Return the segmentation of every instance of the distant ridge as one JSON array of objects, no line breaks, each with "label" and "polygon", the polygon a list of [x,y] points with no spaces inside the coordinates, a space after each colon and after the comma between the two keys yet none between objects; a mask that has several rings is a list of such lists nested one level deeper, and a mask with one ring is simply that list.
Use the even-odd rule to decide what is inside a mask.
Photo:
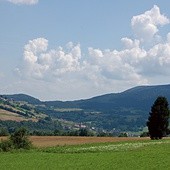
[{"label": "distant ridge", "polygon": [[168,100],[170,103],[170,85],[159,85],[155,86],[140,86],[126,90],[126,91],[120,93],[116,93],[108,94],[91,98],[86,100],[76,102],[82,107],[85,108],[98,108],[102,109],[102,107],[106,109],[112,109],[122,107],[124,107],[133,108],[131,107],[143,109],[148,111],[149,110],[151,105],[158,96],[165,96]]},{"label": "distant ridge", "polygon": [[127,90],[120,93],[112,93],[94,97],[89,99],[70,101],[62,102],[64,101],[40,101],[40,100],[25,94],[5,95],[3,97],[17,101],[23,101],[33,105],[39,113],[41,112],[55,119],[60,119],[74,122],[87,124],[93,127],[110,130],[115,129],[123,131],[127,131],[128,130],[133,131],[137,131],[142,128],[146,126],[146,123],[151,107],[158,96],[162,96],[166,97],[170,105],[170,84],[167,85],[145,86],[138,86]]},{"label": "distant ridge", "polygon": [[83,103],[95,102],[104,103],[110,103],[117,101],[116,103],[118,103],[117,99],[118,100],[128,99],[128,103],[131,98],[140,98],[144,100],[145,98],[148,102],[148,98],[153,100],[158,96],[162,96],[160,95],[167,97],[170,101],[170,84],[166,84],[168,85],[163,85],[145,86],[140,86],[134,87],[119,93],[113,93],[97,96],[87,99],[71,101],[47,101],[43,102],[38,99],[33,97],[29,95],[23,94],[4,95],[3,96],[16,101],[23,101],[27,102],[31,104],[41,104],[41,103],[49,105],[61,105],[61,107],[72,107],[84,105]]},{"label": "distant ridge", "polygon": [[9,99],[11,99],[17,101],[22,101],[26,102],[30,104],[39,104],[42,102],[40,100],[28,95],[24,94],[15,94],[11,95],[1,95]]},{"label": "distant ridge", "polygon": [[145,90],[151,90],[156,89],[156,90],[160,89],[164,90],[165,89],[170,88],[170,84],[165,84],[167,85],[156,85],[148,86],[150,85],[143,86],[139,86],[132,88],[129,89],[124,91],[124,92],[121,93],[133,92],[133,91],[137,92]]},{"label": "distant ridge", "polygon": [[89,99],[70,101],[64,101],[66,102],[60,101],[47,101],[43,102],[38,99],[35,98],[28,95],[23,94],[5,95],[3,95],[9,99],[11,99],[17,101],[24,101],[31,104],[44,104],[49,107],[68,108],[76,108],[85,109],[100,110],[109,110],[122,107],[129,108],[133,108],[140,109],[148,111],[149,110],[151,105],[158,96],[165,96],[170,102],[170,84],[166,85],[162,85],[148,86],[138,86],[119,93],[114,93],[97,96]]}]

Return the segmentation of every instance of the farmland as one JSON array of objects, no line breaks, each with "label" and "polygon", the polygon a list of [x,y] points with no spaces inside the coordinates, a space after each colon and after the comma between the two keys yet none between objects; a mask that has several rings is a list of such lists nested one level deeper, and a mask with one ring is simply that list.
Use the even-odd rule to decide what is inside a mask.
[{"label": "farmland", "polygon": [[[165,169],[169,169],[170,165],[169,158],[170,160],[170,139],[166,139],[153,141],[147,139],[137,138],[100,138],[94,138],[64,137],[48,137],[44,138],[38,137],[32,137],[31,139],[35,145],[39,146],[39,148],[28,151],[16,151],[9,153],[0,153],[1,159],[0,158],[1,169]],[[55,140],[62,141],[68,141],[65,146],[54,146],[54,142]],[[49,143],[45,146],[45,142],[43,143],[46,139]],[[55,145],[60,145],[59,141],[57,144]],[[53,143],[50,143],[51,140]]]},{"label": "farmland", "polygon": [[[109,137],[80,137],[62,136],[63,137],[57,136],[50,136],[46,137],[42,136],[38,137],[37,136],[33,136],[29,139],[34,143],[32,144],[38,147],[58,146],[69,145],[77,145],[82,144],[99,143],[114,142],[129,141],[133,141],[144,140],[144,138],[129,138]],[[146,138],[145,139],[146,141]]]},{"label": "farmland", "polygon": [[[147,140],[150,138],[129,137],[131,138],[123,137],[104,137],[83,137],[61,136],[30,136],[29,138],[35,147],[48,147],[55,146],[72,145],[78,145],[83,144],[98,143],[115,142],[132,141],[136,141]],[[2,138],[3,140],[7,138],[5,137],[0,137],[0,141]]]},{"label": "farmland", "polygon": [[11,112],[6,110],[0,109],[0,120],[5,121],[9,120],[18,122],[25,121],[29,121],[30,120],[36,122],[34,121],[38,121],[34,118],[25,118],[25,117],[20,115],[16,113]]}]

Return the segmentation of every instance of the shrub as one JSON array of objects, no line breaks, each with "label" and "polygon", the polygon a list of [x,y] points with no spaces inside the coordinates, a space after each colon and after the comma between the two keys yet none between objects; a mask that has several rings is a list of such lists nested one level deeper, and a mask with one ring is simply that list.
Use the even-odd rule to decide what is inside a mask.
[{"label": "shrub", "polygon": [[141,133],[140,137],[148,137],[149,136],[149,132],[145,132]]},{"label": "shrub", "polygon": [[11,137],[7,140],[3,141],[1,141],[0,146],[0,151],[5,151],[3,152],[11,151],[13,149],[30,149],[32,147],[32,143],[29,141],[28,136],[27,137],[28,132],[25,128],[21,128],[17,130],[10,136]]},{"label": "shrub", "polygon": [[118,137],[128,137],[127,133],[120,133]]},{"label": "shrub", "polygon": [[11,151],[13,149],[13,145],[11,141],[9,140],[2,140],[0,144],[0,150],[6,152]]},{"label": "shrub", "polygon": [[10,136],[10,141],[11,141],[15,149],[21,149],[19,148],[26,149],[30,149],[32,145],[31,144],[31,143],[28,139],[28,135],[27,137],[28,132],[25,128],[21,128],[17,130]]}]

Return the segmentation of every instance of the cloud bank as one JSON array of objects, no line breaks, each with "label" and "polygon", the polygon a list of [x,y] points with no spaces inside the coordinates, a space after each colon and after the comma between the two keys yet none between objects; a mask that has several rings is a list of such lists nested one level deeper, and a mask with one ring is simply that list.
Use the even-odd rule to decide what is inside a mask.
[{"label": "cloud bank", "polygon": [[165,16],[160,13],[160,10],[158,6],[154,5],[154,6],[151,10],[147,11],[143,14],[136,16],[133,17],[131,21],[131,25],[134,32],[137,38],[141,39],[142,40],[149,40],[155,36],[155,34],[159,32],[158,26],[163,26],[169,23],[169,19]]},{"label": "cloud bank", "polygon": [[14,4],[18,4],[31,5],[37,4],[39,0],[8,0],[6,1],[10,2]]},{"label": "cloud bank", "polygon": [[[156,81],[160,78],[166,80],[170,74],[170,33],[168,33],[166,37],[161,37],[159,34],[159,27],[169,24],[169,19],[164,15],[160,13],[159,7],[155,5],[152,9],[140,15],[132,17],[131,26],[134,32],[134,40],[124,36],[121,40],[123,46],[122,50],[110,49],[105,50],[88,47],[86,55],[82,53],[81,45],[70,42],[64,47],[59,47],[55,49],[48,49],[49,44],[47,39],[43,38],[39,38],[31,40],[25,45],[24,50],[22,66],[16,69],[16,70],[21,77],[28,80],[33,80],[39,82],[44,82],[44,89],[47,87],[54,90],[60,99],[64,95],[70,98],[76,98],[93,96],[94,95],[113,91],[138,85],[154,83],[161,83]],[[161,41],[155,41],[156,37],[160,37]]]}]

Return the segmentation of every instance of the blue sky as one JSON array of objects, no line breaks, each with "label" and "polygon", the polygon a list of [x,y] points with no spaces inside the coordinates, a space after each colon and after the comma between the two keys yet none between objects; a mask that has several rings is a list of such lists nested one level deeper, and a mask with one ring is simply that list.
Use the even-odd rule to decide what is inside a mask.
[{"label": "blue sky", "polygon": [[142,85],[167,84],[170,82],[170,35],[170,12],[169,8],[170,2],[163,0],[161,1],[143,0],[139,2],[130,1],[96,0],[76,0],[72,1],[66,0],[4,0],[0,0],[0,94],[25,93],[34,96],[43,100],[71,100],[90,97],[107,93],[115,92],[119,92],[135,86]]}]

